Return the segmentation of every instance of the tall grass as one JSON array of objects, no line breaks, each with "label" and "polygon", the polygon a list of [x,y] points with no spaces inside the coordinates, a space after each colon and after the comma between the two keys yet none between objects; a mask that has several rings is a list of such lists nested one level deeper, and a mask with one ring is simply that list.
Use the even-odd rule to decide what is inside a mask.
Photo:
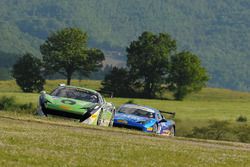
[{"label": "tall grass", "polygon": [[24,104],[20,104],[16,102],[15,98],[11,96],[9,97],[5,96],[1,96],[3,97],[0,97],[0,110],[11,111],[21,111],[27,113],[34,113],[35,109],[34,105],[32,104],[34,103],[29,102]]}]

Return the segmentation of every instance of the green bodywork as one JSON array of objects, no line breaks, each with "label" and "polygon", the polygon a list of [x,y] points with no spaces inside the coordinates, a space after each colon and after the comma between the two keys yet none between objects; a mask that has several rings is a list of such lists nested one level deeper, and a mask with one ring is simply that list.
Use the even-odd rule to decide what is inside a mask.
[{"label": "green bodywork", "polygon": [[[45,97],[45,98],[48,102],[45,105],[46,108],[55,110],[59,110],[75,114],[82,115],[86,113],[88,108],[94,105],[93,103],[79,100],[66,98],[58,97],[54,97],[46,94]],[[64,100],[68,100],[76,102],[73,105],[71,104],[63,103]]]},{"label": "green bodywork", "polygon": [[[105,102],[104,98],[103,100],[103,104],[99,104],[81,100],[69,98],[52,96],[48,94],[44,94],[42,95],[45,101],[44,104],[45,109],[50,110],[54,110],[59,113],[64,112],[76,115],[82,116],[89,110],[87,109],[94,108],[97,104],[101,108],[97,110],[87,119],[84,122],[88,124],[92,124],[96,125],[98,120],[99,114],[102,113],[101,116],[102,123],[101,126],[109,126],[109,124],[111,120],[114,113],[114,106],[109,103]],[[82,89],[91,92],[95,94],[99,94],[99,93],[93,90],[79,87],[69,86],[64,86],[69,88]]]}]

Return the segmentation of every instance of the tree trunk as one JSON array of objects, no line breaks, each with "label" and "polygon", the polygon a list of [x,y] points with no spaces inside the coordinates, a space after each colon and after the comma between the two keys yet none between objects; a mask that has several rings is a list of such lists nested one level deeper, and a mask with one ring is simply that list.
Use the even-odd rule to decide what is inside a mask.
[{"label": "tree trunk", "polygon": [[71,75],[69,73],[67,76],[67,85],[70,85],[71,83]]},{"label": "tree trunk", "polygon": [[146,80],[145,82],[144,91],[144,96],[146,96],[148,98],[152,98],[152,89],[150,81]]},{"label": "tree trunk", "polygon": [[65,69],[66,73],[67,81],[67,85],[70,85],[71,83],[71,79],[74,72],[74,68],[73,70],[72,66],[69,66],[69,67]]}]

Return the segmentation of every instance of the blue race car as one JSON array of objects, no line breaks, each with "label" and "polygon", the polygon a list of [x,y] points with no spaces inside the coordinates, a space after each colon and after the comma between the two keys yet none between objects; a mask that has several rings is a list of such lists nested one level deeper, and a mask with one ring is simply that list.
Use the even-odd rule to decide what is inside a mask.
[{"label": "blue race car", "polygon": [[134,104],[124,104],[119,108],[115,114],[114,120],[114,124],[112,124],[116,127],[123,127],[127,128],[140,130],[146,132],[154,133],[169,136],[175,136],[176,131],[175,130],[175,122],[172,120],[167,119],[161,114],[163,113],[170,114],[174,116],[175,116],[175,113],[162,111],[152,108],[146,106],[142,106]]}]

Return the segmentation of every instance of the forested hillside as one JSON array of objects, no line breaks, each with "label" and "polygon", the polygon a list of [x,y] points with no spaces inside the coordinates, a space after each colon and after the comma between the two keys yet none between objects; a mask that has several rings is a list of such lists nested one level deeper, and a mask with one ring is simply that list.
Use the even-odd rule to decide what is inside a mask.
[{"label": "forested hillside", "polygon": [[190,50],[201,57],[203,63],[210,73],[210,86],[222,87],[243,90],[250,90],[250,55],[248,51],[250,48],[250,2],[245,0],[176,0],[84,0],[0,0],[0,78],[8,78],[6,68],[10,67],[20,53],[31,52],[40,57],[39,46],[46,38],[50,32],[66,27],[79,27],[88,32],[89,38],[89,45],[93,47],[99,47],[107,52],[113,57],[108,57],[108,61],[114,63],[121,62],[125,58],[118,53],[123,54],[130,41],[136,39],[143,31],[162,32],[167,32],[178,41],[179,50]]}]

